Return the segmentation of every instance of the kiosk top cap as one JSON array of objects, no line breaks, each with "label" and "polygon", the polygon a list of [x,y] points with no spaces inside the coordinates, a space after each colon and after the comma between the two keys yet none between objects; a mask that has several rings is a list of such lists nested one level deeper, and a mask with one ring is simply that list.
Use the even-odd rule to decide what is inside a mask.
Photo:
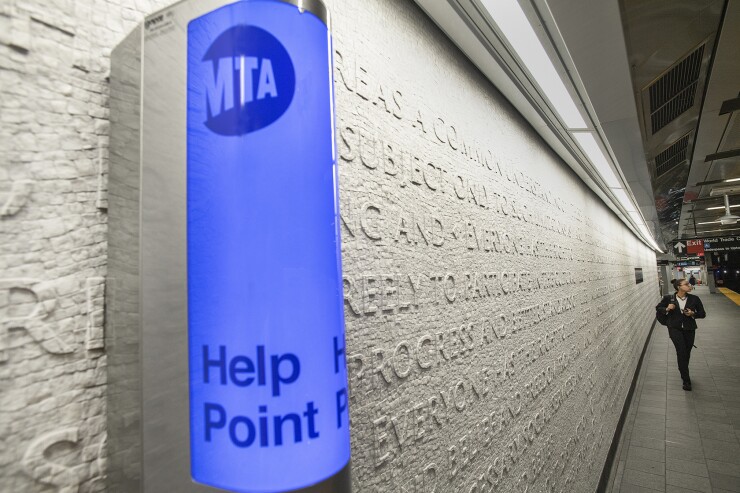
[{"label": "kiosk top cap", "polygon": [[[294,6],[301,10],[306,11],[312,14],[322,21],[330,31],[331,29],[328,9],[322,0],[273,0],[276,1],[286,3]],[[147,19],[154,16],[163,11],[172,8],[173,6],[189,0],[181,0],[163,9],[160,9],[150,14],[146,17]],[[236,0],[239,1],[264,1],[262,0]]]}]

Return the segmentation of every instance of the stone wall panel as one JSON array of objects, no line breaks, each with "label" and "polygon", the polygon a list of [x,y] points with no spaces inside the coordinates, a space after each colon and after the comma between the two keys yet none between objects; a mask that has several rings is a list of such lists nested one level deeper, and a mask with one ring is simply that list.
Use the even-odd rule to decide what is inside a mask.
[{"label": "stone wall panel", "polygon": [[134,2],[105,1],[77,2],[71,0],[33,1],[11,0],[0,5],[0,84],[4,91],[0,103],[0,329],[0,491],[48,492],[91,492],[103,490],[104,463],[106,361],[103,345],[103,304],[106,257],[106,238],[109,52],[148,13],[165,6],[167,2],[145,0]]},{"label": "stone wall panel", "polygon": [[[654,257],[570,170],[481,74],[465,59],[412,2],[334,2],[335,68],[344,282],[355,490],[365,492],[406,491],[594,491],[650,323],[657,287],[653,271]],[[646,282],[635,284],[634,268],[645,268]]]}]

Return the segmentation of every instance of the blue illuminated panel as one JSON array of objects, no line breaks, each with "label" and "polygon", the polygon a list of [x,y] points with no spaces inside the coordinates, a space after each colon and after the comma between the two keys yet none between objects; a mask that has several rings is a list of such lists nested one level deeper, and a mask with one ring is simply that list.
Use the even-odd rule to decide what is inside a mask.
[{"label": "blue illuminated panel", "polygon": [[336,171],[334,151],[330,37],[326,25],[314,15],[278,1],[260,0],[233,3],[192,21],[188,29],[187,183],[191,475],[196,482],[238,492],[277,492],[306,487],[332,476],[346,465],[350,457]]}]

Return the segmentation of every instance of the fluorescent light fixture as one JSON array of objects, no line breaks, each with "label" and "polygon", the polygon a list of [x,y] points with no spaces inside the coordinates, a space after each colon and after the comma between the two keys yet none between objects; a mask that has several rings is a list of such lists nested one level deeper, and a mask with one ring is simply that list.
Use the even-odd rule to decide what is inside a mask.
[{"label": "fluorescent light fixture", "polygon": [[587,128],[587,125],[551,60],[545,50],[517,0],[482,0],[482,4],[487,10],[500,30],[537,83],[564,123],[567,128]]},{"label": "fluorescent light fixture", "polygon": [[[717,207],[711,207],[705,209],[707,210],[723,210],[726,208],[723,206],[715,206]],[[733,208],[740,207],[740,204],[735,204],[737,205],[730,205],[730,208]]]},{"label": "fluorescent light fixture", "polygon": [[725,182],[735,182],[740,181],[740,178],[734,178],[732,179],[727,179],[723,181]]},{"label": "fluorescent light fixture", "polygon": [[573,132],[572,134],[583,151],[602,177],[609,188],[620,188],[620,183],[607,158],[598,144],[592,132]]},{"label": "fluorescent light fixture", "polygon": [[644,224],[644,222],[641,215],[636,211],[629,211],[628,213],[633,220],[637,225]]},{"label": "fluorescent light fixture", "polygon": [[629,197],[625,190],[621,188],[612,188],[611,191],[616,197],[625,209],[626,211],[631,212],[637,211],[632,201]]},{"label": "fluorescent light fixture", "polygon": [[740,228],[728,228],[726,229],[719,229],[713,230],[701,231],[701,234],[709,233],[714,232],[725,232],[729,231],[740,230]]},{"label": "fluorescent light fixture", "polygon": [[640,232],[654,250],[664,253],[662,249],[658,245],[654,239],[652,234],[645,223],[637,212],[630,212],[631,217],[632,216],[636,223]]},{"label": "fluorescent light fixture", "polygon": [[657,244],[653,238],[652,235],[644,223],[639,225],[639,229],[645,238],[653,248],[653,249],[658,251],[663,252]]},{"label": "fluorescent light fixture", "polygon": [[717,219],[716,221],[702,222],[695,223],[698,225],[713,224],[720,223],[719,219],[718,221]]}]

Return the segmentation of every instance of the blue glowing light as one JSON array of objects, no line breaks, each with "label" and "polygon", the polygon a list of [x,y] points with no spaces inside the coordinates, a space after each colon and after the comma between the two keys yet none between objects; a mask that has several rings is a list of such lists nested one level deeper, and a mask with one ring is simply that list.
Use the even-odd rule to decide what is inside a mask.
[{"label": "blue glowing light", "polygon": [[243,492],[276,492],[305,487],[327,479],[349,462],[349,424],[338,215],[334,153],[330,38],[323,21],[284,2],[262,0],[233,3],[194,20],[188,25],[187,182],[188,248],[188,284],[191,474],[195,481],[224,489]]}]

